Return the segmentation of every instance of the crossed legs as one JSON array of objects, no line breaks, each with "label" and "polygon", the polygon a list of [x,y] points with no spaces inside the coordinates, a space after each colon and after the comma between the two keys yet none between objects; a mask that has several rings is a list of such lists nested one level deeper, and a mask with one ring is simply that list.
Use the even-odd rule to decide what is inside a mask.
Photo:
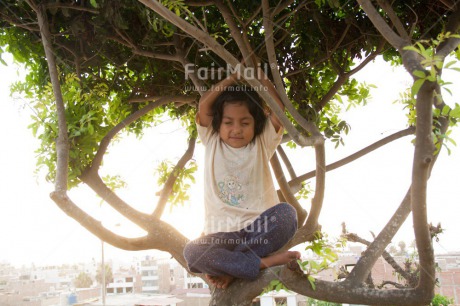
[{"label": "crossed legs", "polygon": [[220,232],[201,237],[188,243],[183,251],[191,272],[205,273],[209,282],[218,288],[226,289],[234,278],[255,279],[261,269],[288,263],[292,260],[300,258],[300,253],[295,251],[286,251],[271,255],[278,250],[292,238],[297,228],[296,212],[293,207],[285,203],[281,203],[269,209],[263,213],[249,226],[239,231],[226,233]]}]

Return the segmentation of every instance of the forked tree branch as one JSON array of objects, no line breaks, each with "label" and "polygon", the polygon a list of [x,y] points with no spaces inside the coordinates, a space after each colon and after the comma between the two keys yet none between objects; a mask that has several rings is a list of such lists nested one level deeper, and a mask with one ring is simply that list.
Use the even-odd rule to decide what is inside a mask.
[{"label": "forked tree branch", "polygon": [[102,163],[103,158],[112,140],[122,129],[152,110],[167,103],[171,102],[175,97],[167,96],[161,98],[154,102],[149,104],[141,109],[130,115],[118,124],[111,130],[106,135],[102,140],[99,146],[99,148],[90,166],[84,170],[80,178],[84,182],[105,201],[112,207],[128,219],[135,223],[138,223],[143,229],[148,230],[149,225],[143,221],[153,220],[151,217],[136,210],[129,205],[124,201],[103,182],[99,174],[99,169]]},{"label": "forked tree branch", "polygon": [[361,6],[373,24],[376,28],[391,45],[398,50],[401,51],[405,46],[410,45],[410,40],[405,39],[395,33],[380,15],[372,4],[370,0],[356,0]]},{"label": "forked tree branch", "polygon": [[401,38],[407,41],[410,41],[410,38],[400,19],[398,17],[393,9],[390,4],[388,0],[377,0],[377,1],[379,5],[385,12],[390,19],[392,23],[396,29]]}]

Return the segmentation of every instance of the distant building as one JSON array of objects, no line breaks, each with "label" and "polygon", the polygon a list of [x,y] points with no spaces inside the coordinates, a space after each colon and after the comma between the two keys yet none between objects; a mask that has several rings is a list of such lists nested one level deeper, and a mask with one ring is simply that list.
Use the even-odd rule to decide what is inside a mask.
[{"label": "distant building", "polygon": [[437,279],[440,285],[435,288],[436,292],[443,295],[454,299],[454,305],[460,305],[460,253],[458,252],[446,253],[448,254],[437,255],[435,259],[438,266],[440,270],[437,274]]},{"label": "distant building", "polygon": [[141,260],[140,268],[142,285],[142,293],[153,293],[157,294],[162,293],[169,293],[174,287],[174,272],[171,268],[171,259],[147,257]]},{"label": "distant building", "polygon": [[121,294],[134,293],[138,292],[140,287],[142,287],[141,282],[141,278],[133,273],[116,273],[113,277],[113,282],[107,284],[107,290],[106,288],[107,295],[114,294]]}]

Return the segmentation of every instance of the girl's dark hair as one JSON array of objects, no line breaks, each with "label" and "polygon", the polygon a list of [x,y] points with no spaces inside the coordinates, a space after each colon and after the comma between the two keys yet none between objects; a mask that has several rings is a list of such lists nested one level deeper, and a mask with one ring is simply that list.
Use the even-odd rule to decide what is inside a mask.
[{"label": "girl's dark hair", "polygon": [[254,131],[254,138],[262,133],[267,119],[262,102],[258,94],[253,89],[248,89],[244,86],[228,86],[218,97],[212,106],[212,113],[213,117],[212,124],[213,133],[218,133],[223,117],[223,112],[225,104],[235,104],[240,103],[246,105],[251,115],[253,116],[255,124]]}]

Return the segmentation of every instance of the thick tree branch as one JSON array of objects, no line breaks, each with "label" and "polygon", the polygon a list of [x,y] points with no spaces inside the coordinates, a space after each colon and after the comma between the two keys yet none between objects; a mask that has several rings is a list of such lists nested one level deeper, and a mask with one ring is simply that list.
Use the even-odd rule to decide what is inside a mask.
[{"label": "thick tree branch", "polygon": [[361,6],[371,21],[377,29],[392,46],[401,51],[404,47],[410,45],[410,40],[405,39],[395,33],[380,15],[372,4],[370,0],[356,0]]},{"label": "thick tree branch", "polygon": [[306,210],[302,207],[290,189],[278,158],[277,154],[275,153],[270,160],[272,169],[273,169],[275,176],[285,201],[292,205],[296,209],[297,213],[297,217],[299,228],[303,224],[306,218],[307,214]]},{"label": "thick tree branch", "polygon": [[389,0],[377,0],[379,6],[383,9],[390,19],[392,23],[396,29],[401,38],[407,41],[410,41],[410,38],[401,21],[396,14],[388,1]]},{"label": "thick tree branch", "polygon": [[305,227],[309,229],[315,229],[318,225],[318,221],[322,207],[324,198],[325,188],[326,183],[325,180],[326,175],[325,154],[325,148],[324,144],[320,145],[316,145],[315,148],[316,172],[315,179],[315,191],[314,196],[311,202],[312,204],[311,209],[305,224]]},{"label": "thick tree branch", "polygon": [[100,221],[94,218],[82,210],[65,194],[54,192],[50,196],[56,203],[62,211],[63,211],[70,217],[77,221],[82,226],[97,237],[106,242],[116,247],[126,250],[141,250],[145,249],[147,244],[141,240],[145,238],[127,238],[119,236],[105,228]]},{"label": "thick tree branch", "polygon": [[56,147],[57,161],[55,183],[55,191],[64,194],[67,192],[68,165],[69,163],[69,145],[67,131],[67,126],[65,108],[59,80],[59,74],[57,68],[55,54],[52,46],[50,29],[49,31],[46,12],[43,6],[37,6],[33,0],[27,0],[27,2],[32,9],[36,12],[40,29],[43,44],[48,65],[49,73],[56,102],[56,109],[58,121],[58,136],[56,142]]},{"label": "thick tree branch", "polygon": [[277,152],[280,156],[284,164],[285,165],[290,177],[290,179],[297,177],[295,170],[286,153],[282,146],[278,146],[277,148]]},{"label": "thick tree branch", "polygon": [[412,176],[411,201],[411,207],[413,215],[414,230],[421,268],[420,275],[420,281],[417,287],[434,295],[434,286],[436,282],[435,273],[434,256],[433,249],[427,216],[427,202],[426,198],[427,190],[427,183],[432,165],[433,161],[434,146],[432,136],[432,118],[433,94],[435,87],[432,83],[425,81],[417,94],[416,107],[417,116],[416,131],[416,137]]}]

